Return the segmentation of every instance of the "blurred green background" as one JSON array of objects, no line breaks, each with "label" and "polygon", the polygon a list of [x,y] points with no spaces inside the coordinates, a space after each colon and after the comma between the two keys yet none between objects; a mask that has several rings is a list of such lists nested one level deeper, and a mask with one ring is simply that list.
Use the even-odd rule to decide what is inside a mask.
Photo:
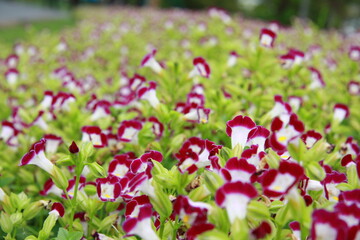
[{"label": "blurred green background", "polygon": [[[261,19],[267,21],[277,21],[283,25],[290,25],[296,19],[308,19],[320,28],[335,28],[340,29],[343,33],[360,31],[360,0],[0,0],[0,2],[27,4],[33,6],[44,7],[55,10],[64,11],[68,12],[68,17],[65,19],[43,21],[30,21],[32,30],[41,29],[45,28],[51,31],[57,31],[65,27],[72,25],[76,22],[76,11],[73,11],[76,7],[88,5],[99,6],[109,5],[136,6],[142,7],[147,6],[162,8],[171,8],[175,7],[200,10],[215,6],[225,9],[232,13],[240,13],[243,17]],[[1,25],[0,21],[0,42],[13,42],[18,39],[25,39],[28,32],[29,22],[22,22],[8,26]]]},{"label": "blurred green background", "polygon": [[351,22],[359,27],[360,15],[360,0],[20,0],[23,2],[28,2],[55,8],[67,8],[83,4],[122,4],[143,6],[148,5],[167,8],[174,7],[194,9],[205,9],[212,6],[217,6],[225,9],[231,12],[241,12],[245,17],[257,18],[271,21],[274,20],[288,26],[293,21],[294,17],[298,17],[310,19],[314,23],[321,28],[339,28],[343,26],[344,22]]}]

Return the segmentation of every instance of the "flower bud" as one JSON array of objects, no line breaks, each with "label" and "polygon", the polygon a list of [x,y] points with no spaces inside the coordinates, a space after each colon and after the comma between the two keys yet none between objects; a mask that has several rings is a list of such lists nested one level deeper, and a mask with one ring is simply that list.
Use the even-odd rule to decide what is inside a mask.
[{"label": "flower bud", "polygon": [[28,205],[25,209],[23,213],[23,216],[25,220],[29,220],[37,216],[37,215],[41,210],[43,208],[43,204],[39,201],[31,203],[29,206]]},{"label": "flower bud", "polygon": [[8,213],[2,212],[0,216],[0,225],[2,230],[6,233],[11,233],[11,232],[13,228],[13,224],[10,218],[11,217],[7,214]]},{"label": "flower bud", "polygon": [[71,145],[70,144],[69,149],[70,153],[75,154],[79,152],[79,149],[76,143],[73,141]]}]

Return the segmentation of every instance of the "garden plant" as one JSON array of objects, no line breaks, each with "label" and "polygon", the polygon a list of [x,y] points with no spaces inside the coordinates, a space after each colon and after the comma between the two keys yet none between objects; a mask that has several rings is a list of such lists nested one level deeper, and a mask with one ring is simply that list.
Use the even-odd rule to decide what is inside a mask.
[{"label": "garden plant", "polygon": [[45,31],[33,33],[27,40],[17,42],[11,47],[2,47],[0,53],[0,118],[2,122],[0,134],[0,235],[6,239],[46,240],[113,239],[190,239],[234,239],[328,239],[360,239],[360,147],[357,142],[360,138],[360,36],[355,34],[346,36],[335,31],[322,31],[308,23],[295,22],[290,28],[274,22],[263,22],[230,15],[223,10],[215,8],[202,12],[125,8],[79,9],[80,20],[75,27],[53,34]]}]

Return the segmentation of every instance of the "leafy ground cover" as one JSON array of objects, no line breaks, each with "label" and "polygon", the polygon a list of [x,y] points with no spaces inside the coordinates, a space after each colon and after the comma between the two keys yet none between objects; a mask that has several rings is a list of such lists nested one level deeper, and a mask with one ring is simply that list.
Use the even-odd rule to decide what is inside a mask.
[{"label": "leafy ground cover", "polygon": [[207,12],[168,11],[111,8],[113,9],[80,9],[81,20],[77,26],[57,34],[42,32],[2,50],[0,57],[1,86],[0,117],[2,121],[0,148],[1,159],[0,170],[1,235],[6,239],[296,239],[359,239],[360,201],[359,179],[360,165],[360,148],[356,141],[360,139],[359,107],[360,83],[359,72],[360,50],[358,36],[344,36],[337,32],[322,32],[315,28],[297,23],[290,28],[229,15],[220,9],[211,9]]}]

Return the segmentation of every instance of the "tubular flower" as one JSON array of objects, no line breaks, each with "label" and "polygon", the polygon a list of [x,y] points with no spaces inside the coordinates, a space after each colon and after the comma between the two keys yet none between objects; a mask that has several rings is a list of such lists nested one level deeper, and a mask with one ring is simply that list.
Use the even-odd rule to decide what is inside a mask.
[{"label": "tubular flower", "polygon": [[141,67],[150,67],[154,72],[158,74],[162,72],[162,68],[160,64],[155,60],[155,56],[157,52],[156,48],[155,50],[154,48],[149,54],[145,55],[141,62]]},{"label": "tubular flower", "polygon": [[179,160],[178,167],[181,172],[189,172],[190,174],[198,170],[198,168],[207,167],[211,165],[211,157],[216,155],[221,148],[221,146],[217,145],[213,142],[208,140],[203,140],[196,137],[192,137],[185,142],[179,151],[175,156]]},{"label": "tubular flower", "polygon": [[12,69],[8,69],[5,73],[5,77],[8,83],[11,85],[15,84],[18,80],[19,75],[19,71],[17,69],[11,68]]},{"label": "tubular flower", "polygon": [[349,56],[351,60],[356,61],[360,61],[360,46],[351,46],[349,50]]},{"label": "tubular flower", "polygon": [[146,173],[151,179],[151,171],[153,167],[153,163],[150,161],[153,160],[160,162],[163,160],[163,156],[160,152],[152,150],[144,154],[139,158],[132,160],[130,167],[131,171],[135,174],[143,172],[147,172]]},{"label": "tubular flower", "polygon": [[131,91],[135,91],[139,89],[146,81],[146,78],[138,74],[135,74],[129,81],[129,86]]},{"label": "tubular flower", "polygon": [[46,139],[41,139],[41,140],[35,143],[30,150],[30,151],[23,156],[19,165],[20,166],[22,166],[30,164],[35,165],[41,168],[47,172],[51,175],[54,173],[54,167],[55,167],[51,161],[46,157],[44,152],[45,150]]},{"label": "tubular flower", "polygon": [[2,123],[2,127],[0,135],[0,139],[4,140],[4,142],[8,142],[11,138],[17,136],[19,132],[20,131],[16,128],[14,123],[9,121],[3,121]]},{"label": "tubular flower", "polygon": [[295,57],[294,62],[295,65],[299,65],[300,64],[304,61],[305,57],[305,56],[304,52],[303,52],[293,48],[289,50],[289,53],[293,55]]},{"label": "tubular flower", "polygon": [[348,90],[351,95],[358,96],[360,95],[360,82],[356,81],[350,81],[348,84]]},{"label": "tubular flower", "polygon": [[54,95],[52,91],[45,91],[44,93],[44,97],[41,103],[40,102],[40,107],[43,109],[49,109],[51,106],[53,101]]},{"label": "tubular flower", "polygon": [[298,139],[301,135],[304,130],[304,125],[298,118],[296,114],[291,114],[290,117],[288,124],[284,123],[279,117],[277,117],[272,121],[271,128],[272,134],[270,135],[269,142],[270,146],[276,151],[281,154],[285,152],[286,150],[287,145],[292,141],[294,141]]},{"label": "tubular flower", "polygon": [[359,209],[360,207],[360,189],[353,189],[355,190],[341,192],[339,196],[339,201],[344,203],[348,206],[355,204]]},{"label": "tubular flower", "polygon": [[126,120],[124,121],[123,121],[118,129],[118,136],[120,141],[133,143],[136,144],[137,144],[138,140],[138,134],[139,132],[142,128],[142,124],[140,121],[134,120]]},{"label": "tubular flower", "polygon": [[211,109],[196,106],[196,104],[192,104],[189,106],[185,107],[185,108],[183,111],[184,115],[184,119],[185,119],[190,122],[199,123],[207,123],[209,120],[209,115],[211,111]]},{"label": "tubular flower", "polygon": [[262,239],[266,237],[266,236],[272,232],[272,230],[271,226],[268,222],[264,221],[262,222],[261,222],[259,226],[256,228],[252,230],[251,235],[255,237],[255,239]]},{"label": "tubular flower", "polygon": [[148,101],[150,105],[154,108],[156,108],[158,107],[160,103],[156,95],[156,89],[157,85],[156,82],[152,81],[149,82],[149,87],[141,87],[137,92],[137,94],[139,99]]},{"label": "tubular flower", "polygon": [[295,61],[295,56],[291,53],[290,52],[286,54],[280,56],[280,60],[281,66],[285,69],[290,69],[293,65]]},{"label": "tubular flower", "polygon": [[153,123],[152,128],[152,130],[157,139],[160,139],[162,137],[164,130],[164,125],[155,117],[153,116],[148,119],[149,122]]},{"label": "tubular flower", "polygon": [[62,142],[62,138],[58,136],[51,134],[45,134],[43,138],[46,140],[45,148],[45,152],[48,154],[52,154],[56,153],[59,146]]},{"label": "tubular flower", "polygon": [[51,208],[51,212],[50,210],[49,215],[53,215],[56,216],[56,220],[59,217],[63,217],[65,213],[65,210],[62,204],[57,202],[53,203],[53,204]]},{"label": "tubular flower", "polygon": [[186,239],[192,240],[196,240],[198,235],[202,234],[203,233],[211,230],[215,228],[215,225],[210,223],[199,223],[201,224],[197,224],[190,226],[192,227],[188,229],[186,233]]},{"label": "tubular flower", "polygon": [[271,118],[280,117],[281,120],[286,123],[289,121],[289,117],[292,112],[292,109],[289,103],[283,101],[283,99],[281,95],[275,95],[274,98],[275,104],[271,111],[270,110],[269,114]]},{"label": "tubular flower", "polygon": [[334,202],[338,202],[339,198],[340,191],[336,186],[341,183],[347,181],[347,178],[345,174],[334,171],[331,172],[326,174],[326,177],[320,182],[323,184],[324,188],[325,197],[330,201]]},{"label": "tubular flower", "polygon": [[259,152],[258,149],[258,145],[253,145],[249,147],[251,148],[246,149],[242,152],[241,157],[242,158],[246,159],[246,161],[250,164],[254,165],[258,171],[264,167],[261,165],[261,160],[264,156],[265,158],[266,153],[262,151],[263,152]]},{"label": "tubular flower", "polygon": [[358,239],[355,237],[359,237],[360,231],[360,208],[355,204],[350,205],[346,205],[345,203],[340,202],[335,205],[335,211],[338,215],[338,216],[341,220],[345,221],[349,229],[348,234],[348,239]]},{"label": "tubular flower", "polygon": [[102,133],[100,127],[96,126],[85,126],[81,129],[83,134],[82,137],[82,141],[85,142],[92,142],[93,146],[96,148],[102,148],[106,146],[107,144],[107,142],[106,135]]},{"label": "tubular flower", "polygon": [[108,172],[109,174],[114,175],[120,178],[124,177],[129,171],[132,160],[127,154],[122,154],[120,155],[116,155],[109,165]]},{"label": "tubular flower", "polygon": [[341,123],[344,119],[348,117],[350,113],[347,105],[338,103],[339,104],[335,104],[334,108],[334,112],[333,117],[334,121]]},{"label": "tubular flower", "polygon": [[6,58],[5,63],[8,68],[16,68],[18,66],[19,60],[19,56],[15,54],[12,54],[10,55]]},{"label": "tubular flower", "polygon": [[270,133],[270,131],[264,127],[261,126],[257,126],[254,128],[249,132],[247,141],[246,146],[258,145],[258,149],[257,150],[259,154],[259,152],[263,152],[265,148],[265,142],[268,137],[269,137]]},{"label": "tubular flower", "polygon": [[311,73],[311,83],[309,87],[311,89],[323,88],[326,85],[324,80],[323,79],[322,75],[319,70],[313,67],[310,67],[308,68]]},{"label": "tubular flower", "polygon": [[264,47],[271,48],[275,47],[274,46],[274,42],[277,36],[276,33],[269,29],[265,28],[262,28],[260,34],[260,45]]},{"label": "tubular flower", "polygon": [[[67,188],[66,191],[67,191],[70,198],[73,198],[75,191],[76,179],[76,175],[74,178],[69,180],[68,183],[69,183]],[[80,176],[78,188],[78,190],[81,190],[86,184],[86,178],[82,176]],[[66,195],[63,195],[64,198],[66,198]]]},{"label": "tubular flower", "polygon": [[207,214],[211,207],[210,205],[202,202],[194,202],[191,200],[186,196],[181,195],[176,198],[176,199],[174,203],[174,213],[179,216],[179,217],[187,226],[191,226],[195,224],[205,223],[207,220]]},{"label": "tubular flower", "polygon": [[289,225],[290,229],[292,230],[293,236],[295,239],[293,240],[301,240],[301,234],[300,223],[295,221],[294,222],[290,222]]},{"label": "tubular flower", "polygon": [[226,126],[227,124],[226,132],[229,137],[231,137],[232,148],[235,148],[239,144],[240,148],[244,148],[246,144],[250,132],[256,125],[250,117],[240,115],[238,116],[237,116],[233,119],[227,122]]},{"label": "tubular flower", "polygon": [[111,176],[109,176],[105,178],[100,178],[96,179],[97,193],[101,201],[110,201],[112,202],[117,200],[120,195],[122,188],[121,190],[120,180],[118,177],[110,175]]},{"label": "tubular flower", "polygon": [[152,213],[152,208],[151,204],[145,204],[138,209],[138,212],[137,217],[131,217],[127,218],[123,224],[123,228],[125,232],[129,235],[136,235],[145,240],[156,240],[160,239],[152,228],[153,223],[152,223],[151,219]]},{"label": "tubular flower", "polygon": [[311,235],[311,239],[318,240],[322,239],[333,240],[338,240],[347,239],[347,234],[348,228],[346,222],[340,219],[337,213],[333,212],[329,212],[323,209],[318,209],[313,211],[312,218]]},{"label": "tubular flower", "polygon": [[194,58],[193,61],[194,68],[189,74],[189,78],[193,78],[197,76],[206,77],[204,78],[209,78],[211,72],[210,67],[204,58],[200,57],[196,57],[198,58]]},{"label": "tubular flower", "polygon": [[283,196],[287,194],[300,180],[300,179],[304,174],[304,170],[301,166],[296,163],[286,161],[282,160],[279,165],[279,169],[271,169],[267,171],[260,177],[260,181],[263,187],[263,191],[266,196],[273,198],[278,198]]},{"label": "tubular flower", "polygon": [[251,177],[256,171],[256,167],[248,162],[245,158],[238,159],[235,157],[229,159],[226,163],[225,167],[221,169],[221,173],[223,177],[226,181],[233,181],[250,182]]},{"label": "tubular flower", "polygon": [[57,196],[61,197],[63,192],[63,190],[62,190],[55,185],[51,178],[49,178],[45,183],[43,188],[44,189],[40,191],[40,194],[44,196],[51,194],[51,193]]},{"label": "tubular flower", "polygon": [[256,197],[258,195],[257,191],[252,184],[248,183],[244,183],[239,181],[235,182],[230,182],[226,183],[216,191],[215,200],[218,206],[226,208],[227,213],[230,221],[233,224],[236,218],[241,219],[246,218],[247,206],[251,199]]},{"label": "tubular flower", "polygon": [[102,118],[106,117],[110,115],[110,108],[111,104],[110,102],[105,100],[101,100],[96,103],[93,109],[94,109],[90,119],[92,120],[90,121],[95,121]]},{"label": "tubular flower", "polygon": [[313,130],[310,130],[302,135],[301,138],[305,144],[307,148],[309,148],[313,147],[314,144],[321,139],[322,139],[322,135],[319,133]]},{"label": "tubular flower", "polygon": [[300,109],[300,108],[303,102],[303,101],[302,97],[296,96],[289,96],[288,98],[289,104],[295,113],[296,112]]},{"label": "tubular flower", "polygon": [[232,67],[236,65],[237,59],[241,56],[235,51],[231,51],[228,58],[227,65],[228,67]]}]

